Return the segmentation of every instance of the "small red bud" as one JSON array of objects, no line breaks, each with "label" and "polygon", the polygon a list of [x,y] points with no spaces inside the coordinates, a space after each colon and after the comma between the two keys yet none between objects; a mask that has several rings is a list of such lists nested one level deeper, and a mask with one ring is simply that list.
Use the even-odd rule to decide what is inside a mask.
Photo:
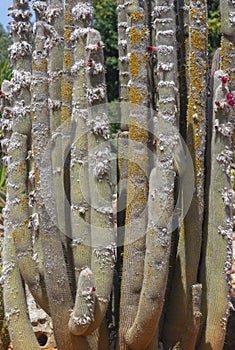
[{"label": "small red bud", "polygon": [[226,97],[228,100],[232,100],[234,97],[235,96],[231,93],[228,93],[226,96]]},{"label": "small red bud", "polygon": [[87,66],[89,67],[93,67],[94,65],[94,63],[92,59],[89,59],[88,62]]},{"label": "small red bud", "polygon": [[223,84],[226,84],[228,80],[228,78],[226,77],[222,77],[221,80]]},{"label": "small red bud", "polygon": [[235,106],[235,100],[232,99],[227,103],[231,106]]},{"label": "small red bud", "polygon": [[4,92],[0,90],[0,97],[4,97],[6,95],[3,93]]},{"label": "small red bud", "polygon": [[100,41],[97,42],[97,47],[100,48],[102,48],[102,45]]},{"label": "small red bud", "polygon": [[146,50],[147,48],[147,51],[153,52],[151,51],[157,51],[157,48],[152,46],[147,46]]},{"label": "small red bud", "polygon": [[96,291],[96,288],[94,287],[91,288],[91,293]]},{"label": "small red bud", "polygon": [[220,107],[220,102],[219,101],[215,101],[215,105],[218,107]]}]

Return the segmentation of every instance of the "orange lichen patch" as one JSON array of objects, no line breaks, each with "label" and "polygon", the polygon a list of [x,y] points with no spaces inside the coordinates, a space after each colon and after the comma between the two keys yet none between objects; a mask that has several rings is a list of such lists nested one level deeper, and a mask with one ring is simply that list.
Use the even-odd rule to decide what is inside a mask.
[{"label": "orange lichen patch", "polygon": [[140,105],[143,101],[143,96],[141,92],[133,87],[132,83],[130,86],[130,103],[133,105]]},{"label": "orange lichen patch", "polygon": [[42,72],[47,70],[47,60],[45,59],[43,59],[39,61],[34,61],[33,59],[32,66],[32,71],[38,71]]},{"label": "orange lichen patch", "polygon": [[[70,9],[71,5],[69,6],[68,7],[68,3],[65,8],[64,19],[64,25],[67,26],[73,24],[73,20],[72,11]],[[69,0],[65,1],[67,2]]]},{"label": "orange lichen patch", "polygon": [[69,124],[71,116],[71,108],[67,107],[69,106],[63,105],[61,109],[61,123],[63,127],[63,128],[67,128]]},{"label": "orange lichen patch", "polygon": [[130,55],[130,66],[131,74],[132,78],[136,78],[138,75],[142,64],[146,62],[146,55],[142,56],[143,57],[138,56],[135,52],[132,51]]},{"label": "orange lichen patch", "polygon": [[131,124],[130,127],[130,139],[136,141],[140,142],[144,144],[147,144],[148,140],[148,133],[146,129],[142,126],[140,126],[136,124]]},{"label": "orange lichen patch", "polygon": [[64,54],[64,68],[66,69],[70,69],[73,61],[73,56],[71,51],[65,50],[63,51],[65,51]]},{"label": "orange lichen patch", "polygon": [[195,30],[191,30],[191,34],[190,32],[191,37],[192,49],[195,50],[202,50],[204,51],[207,47],[207,40],[206,31],[205,33],[201,33],[201,32]]},{"label": "orange lichen patch", "polygon": [[71,35],[72,33],[70,29],[66,28],[65,27],[64,34],[64,41],[65,43],[69,43],[70,41]]},{"label": "orange lichen patch", "polygon": [[143,19],[143,15],[140,13],[136,11],[133,11],[132,13],[131,11],[130,18],[132,22],[137,22]]},{"label": "orange lichen patch", "polygon": [[138,30],[137,31],[136,27],[132,27],[130,30],[130,40],[132,45],[136,44],[140,42],[144,39],[146,32],[144,29]]},{"label": "orange lichen patch", "polygon": [[68,103],[70,103],[72,100],[72,88],[71,84],[64,79],[62,79],[62,87],[61,85],[62,93],[62,98],[63,102]]}]

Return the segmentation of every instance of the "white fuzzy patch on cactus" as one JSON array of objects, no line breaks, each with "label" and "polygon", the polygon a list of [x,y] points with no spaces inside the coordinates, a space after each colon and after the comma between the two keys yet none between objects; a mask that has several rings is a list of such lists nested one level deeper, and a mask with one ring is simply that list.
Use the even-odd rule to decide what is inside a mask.
[{"label": "white fuzzy patch on cactus", "polygon": [[173,53],[174,49],[174,47],[173,46],[163,45],[159,45],[158,48],[158,52],[164,55],[168,55],[172,53]]},{"label": "white fuzzy patch on cactus", "polygon": [[10,46],[9,51],[9,56],[11,61],[15,60],[20,58],[31,54],[32,52],[32,47],[28,42],[24,41],[16,43]]},{"label": "white fuzzy patch on cactus", "polygon": [[118,27],[121,28],[127,29],[128,27],[128,23],[126,22],[119,22]]},{"label": "white fuzzy patch on cactus", "polygon": [[77,21],[81,19],[84,20],[91,19],[93,15],[94,11],[94,9],[92,5],[88,3],[86,3],[78,2],[76,6],[72,9],[72,14],[75,21]]},{"label": "white fuzzy patch on cactus", "polygon": [[38,213],[35,213],[31,215],[29,219],[30,219],[28,227],[31,228],[33,228],[34,231],[37,231],[39,228],[39,218]]},{"label": "white fuzzy patch on cactus", "polygon": [[85,61],[86,60],[82,59],[78,61],[74,63],[74,64],[71,68],[71,74],[74,76],[76,76],[79,71],[85,67]]},{"label": "white fuzzy patch on cactus", "polygon": [[23,21],[17,22],[14,21],[10,23],[10,28],[12,33],[15,33],[22,38],[24,35],[30,33],[31,29],[31,23],[25,22],[21,22]]},{"label": "white fuzzy patch on cactus", "polygon": [[90,30],[89,28],[78,28],[74,30],[71,35],[70,40],[73,42],[79,41],[80,39],[86,37]]},{"label": "white fuzzy patch on cactus", "polygon": [[32,5],[32,9],[40,15],[40,16],[45,17],[47,8],[47,2],[45,1],[34,1],[34,3]]},{"label": "white fuzzy patch on cactus", "polygon": [[222,167],[222,171],[229,176],[230,176],[230,165],[232,161],[233,153],[229,148],[229,147],[226,146],[224,151],[221,152],[216,158],[218,162],[221,166]]},{"label": "white fuzzy patch on cactus", "polygon": [[87,73],[88,73],[94,76],[101,74],[105,72],[105,70],[104,66],[100,63],[93,63],[95,64],[91,67],[87,67]]},{"label": "white fuzzy patch on cactus", "polygon": [[162,62],[159,62],[158,65],[158,70],[162,70],[163,71],[168,72],[172,70],[173,70],[174,66],[174,64],[172,63],[168,63],[166,64]]},{"label": "white fuzzy patch on cactus", "polygon": [[25,20],[29,19],[32,15],[30,11],[28,10],[24,11],[22,10],[14,9],[9,11],[9,16],[13,17],[16,20]]},{"label": "white fuzzy patch on cactus", "polygon": [[101,135],[105,140],[108,140],[110,138],[110,134],[109,121],[107,116],[106,113],[104,113],[100,116],[96,116],[93,120],[87,122],[89,128],[90,127],[93,133],[97,135]]},{"label": "white fuzzy patch on cactus", "polygon": [[63,8],[59,7],[58,8],[54,8],[47,11],[47,19],[48,23],[51,23],[53,20],[61,15],[63,11]]},{"label": "white fuzzy patch on cactus", "polygon": [[173,3],[169,6],[157,6],[154,8],[154,12],[156,16],[161,16],[163,14],[167,14],[170,10],[174,8],[174,2],[171,2]]},{"label": "white fuzzy patch on cactus", "polygon": [[107,146],[105,149],[101,151],[101,150],[94,152],[94,153],[91,158],[91,165],[93,169],[95,177],[96,177],[98,181],[101,181],[110,171],[110,161],[111,163],[110,156],[110,150]]},{"label": "white fuzzy patch on cactus", "polygon": [[89,104],[92,105],[97,102],[101,102],[105,101],[106,97],[106,86],[102,85],[96,88],[88,88],[87,91],[87,99]]},{"label": "white fuzzy patch on cactus", "polygon": [[175,33],[174,32],[173,30],[166,30],[160,31],[160,29],[157,33],[157,36],[162,36],[173,37]]}]

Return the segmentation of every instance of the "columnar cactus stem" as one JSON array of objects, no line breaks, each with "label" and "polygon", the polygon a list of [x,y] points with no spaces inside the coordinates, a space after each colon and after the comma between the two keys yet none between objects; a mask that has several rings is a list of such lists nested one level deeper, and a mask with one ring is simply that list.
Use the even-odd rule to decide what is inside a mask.
[{"label": "columnar cactus stem", "polygon": [[67,252],[67,242],[65,232],[65,207],[64,202],[63,179],[64,172],[63,169],[62,142],[61,121],[61,106],[62,102],[61,84],[63,69],[63,36],[64,32],[63,9],[63,0],[50,0],[47,15],[47,20],[51,28],[49,35],[50,44],[48,48],[48,60],[49,98],[50,120],[50,128],[53,141],[52,150],[53,181],[55,185],[55,196],[57,212],[57,224],[61,233],[61,240],[63,245],[63,249]]},{"label": "columnar cactus stem", "polygon": [[86,72],[95,69],[92,62],[88,62],[86,55],[87,36],[91,28],[93,17],[93,7],[91,1],[80,1],[73,9],[73,14],[75,25],[75,30],[72,35],[72,39],[74,42],[74,64],[72,67],[72,73],[74,77],[73,92],[72,127],[73,130],[71,150],[70,180],[71,186],[71,219],[73,246],[73,252],[75,272],[77,282],[79,274],[83,268],[90,267],[91,240],[90,235],[90,198],[88,172],[88,133],[91,132],[91,127],[88,126],[88,111],[86,84]]},{"label": "columnar cactus stem", "polygon": [[[161,314],[168,275],[172,225],[171,220],[174,208],[174,157],[173,157],[176,141],[173,127],[176,126],[176,117],[177,105],[175,89],[176,89],[175,71],[177,70],[177,60],[175,55],[176,47],[176,34],[174,2],[170,1],[166,7],[165,1],[157,1],[155,9],[156,41],[156,46],[158,49],[158,65],[157,69],[158,77],[158,85],[157,89],[159,98],[158,102],[159,106],[158,122],[156,126],[157,138],[157,158],[150,176],[149,187],[148,210],[148,223],[146,241],[146,248],[143,283],[140,298],[137,315],[132,326],[128,331],[126,336],[126,340],[131,349],[141,349],[146,348],[155,334]],[[166,59],[165,51],[172,50],[172,53]],[[166,131],[168,134],[168,141],[166,138]]]},{"label": "columnar cactus stem", "polygon": [[[5,228],[4,233],[3,260],[3,276],[2,276],[4,283],[4,298],[5,312],[8,328],[12,343],[15,349],[22,350],[30,350],[32,349],[39,350],[40,347],[35,336],[29,319],[24,288],[19,268],[13,239],[14,225],[11,221],[11,217],[9,214],[15,205],[9,202],[8,203],[5,209],[5,214],[4,224]],[[11,173],[11,181],[15,177],[19,178],[21,170],[19,166],[15,168],[13,167],[23,160],[18,158],[19,153],[19,149],[15,149],[12,154],[14,158],[14,162],[12,161],[10,173]],[[26,147],[27,141],[27,136],[18,133],[14,133],[14,137],[12,141],[17,142],[19,147],[23,146]]]},{"label": "columnar cactus stem", "polygon": [[[27,148],[29,147],[31,136],[31,123],[30,106],[31,98],[30,94],[32,50],[31,43],[31,30],[29,5],[27,0],[19,2],[15,0],[11,9],[10,13],[13,18],[11,25],[11,31],[13,39],[13,44],[10,49],[10,57],[13,67],[13,76],[11,82],[12,93],[15,101],[12,111],[13,123],[12,121],[13,138],[15,133],[26,136]],[[28,177],[30,152],[29,148],[26,149],[22,148],[22,153],[21,158],[25,157],[25,161],[22,165],[22,179],[20,183],[13,183],[9,182],[8,187],[8,192],[11,193],[10,199],[14,202],[12,215],[15,219],[14,231],[12,232],[18,258],[19,266],[22,276],[29,287],[36,301],[49,313],[48,302],[45,291],[40,282],[41,278],[37,264],[34,259],[30,226],[29,190]],[[11,159],[8,158],[9,166],[11,166]]]},{"label": "columnar cactus stem", "polygon": [[104,69],[103,46],[99,32],[93,29],[88,32],[86,51],[87,51],[87,62],[93,62],[93,69],[87,69],[87,85],[88,113],[88,119],[91,129],[88,135],[88,146],[89,152],[88,156],[89,172],[89,182],[92,195],[90,199],[91,213],[91,244],[92,248],[91,257],[91,269],[94,276],[95,292],[95,304],[94,317],[88,329],[84,334],[90,334],[102,324],[108,305],[112,288],[113,272],[115,256],[115,241],[113,225],[111,179],[111,170],[110,163],[111,150],[109,142],[109,124],[107,115],[106,96],[106,91]]},{"label": "columnar cactus stem", "polygon": [[208,226],[207,239],[205,249],[205,259],[202,266],[204,273],[204,283],[206,280],[206,293],[203,297],[203,311],[206,316],[203,320],[205,324],[205,332],[198,345],[200,349],[205,350],[209,349],[208,345],[213,349],[221,349],[224,343],[227,319],[229,314],[229,288],[227,271],[231,269],[232,259],[231,239],[232,237],[232,195],[230,179],[230,166],[232,159],[232,149],[231,138],[233,127],[231,120],[233,112],[233,107],[229,105],[229,101],[226,96],[229,92],[227,85],[227,77],[223,71],[216,71],[214,77],[214,95],[213,104],[214,108],[213,115],[213,131],[211,145],[211,168],[208,213]]},{"label": "columnar cactus stem", "polygon": [[[190,328],[191,324],[194,329],[192,311],[191,290],[192,286],[197,282],[198,269],[201,252],[201,245],[204,208],[204,167],[206,134],[207,80],[207,16],[206,1],[199,2],[195,0],[191,0],[189,14],[189,84],[189,93],[187,119],[187,144],[193,161],[196,187],[189,210],[185,218],[185,222],[180,232],[177,256],[177,261],[172,284],[172,288],[169,303],[169,310],[176,310],[173,312],[169,312],[167,316],[167,325],[164,333],[167,339],[166,346],[172,346],[184,336],[188,339],[189,345],[183,339],[184,349],[194,349],[196,338],[196,334]],[[184,192],[183,197],[183,203],[188,195],[189,194]],[[188,254],[192,249],[195,254]],[[191,338],[194,333],[195,339]],[[180,332],[184,331],[185,335]],[[191,335],[187,335],[188,331]]]},{"label": "columnar cactus stem", "polygon": [[75,346],[80,346],[81,349],[89,349],[84,338],[82,346],[79,339],[71,334],[68,328],[69,312],[72,306],[72,299],[64,256],[58,228],[56,226],[56,209],[53,205],[54,201],[53,182],[50,148],[50,114],[48,106],[48,85],[47,62],[47,49],[51,45],[50,36],[52,30],[51,26],[47,23],[47,1],[35,1],[32,6],[36,13],[35,36],[35,50],[33,56],[33,75],[32,88],[33,134],[33,149],[35,165],[35,185],[37,206],[39,222],[39,230],[43,251],[43,263],[45,267],[45,280],[52,318],[57,345],[59,349],[73,350]]},{"label": "columnar cactus stem", "polygon": [[[14,244],[13,237],[18,229],[18,235],[19,233],[19,222],[21,222],[22,214],[25,215],[25,208],[27,205],[27,201],[24,202],[24,206],[19,207],[19,198],[14,196],[15,194],[13,188],[18,186],[20,193],[24,193],[25,175],[27,167],[26,168],[27,146],[27,136],[17,132],[13,132],[10,143],[8,147],[8,156],[11,160],[8,165],[8,186],[7,203],[4,212],[4,233],[3,262],[3,267],[4,299],[5,313],[10,335],[14,348],[21,350],[29,350],[33,347],[35,350],[39,350],[40,348],[35,336],[29,319],[24,288],[20,272]],[[15,206],[17,205],[18,209],[17,213]]]},{"label": "columnar cactus stem", "polygon": [[[143,279],[143,275],[145,244],[145,238],[147,222],[147,214],[146,210],[148,193],[148,173],[149,169],[148,154],[148,129],[149,115],[148,108],[147,63],[146,49],[149,43],[147,23],[144,9],[139,6],[139,1],[125,1],[129,17],[130,26],[129,31],[130,53],[130,72],[131,76],[130,89],[129,143],[129,163],[128,178],[126,219],[123,268],[120,309],[119,347],[123,350],[129,348],[125,338],[128,330],[132,327],[134,321],[137,313],[140,293]],[[135,271],[130,267],[135,263]]]}]

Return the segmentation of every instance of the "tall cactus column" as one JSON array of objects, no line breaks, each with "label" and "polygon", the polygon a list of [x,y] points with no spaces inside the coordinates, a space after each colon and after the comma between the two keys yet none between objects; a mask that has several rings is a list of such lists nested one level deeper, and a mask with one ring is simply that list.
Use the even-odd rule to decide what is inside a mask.
[{"label": "tall cactus column", "polygon": [[119,348],[123,350],[130,348],[126,338],[127,331],[131,328],[136,317],[143,278],[145,247],[145,240],[147,220],[148,174],[149,167],[147,146],[148,142],[148,97],[147,74],[147,59],[146,50],[149,43],[147,23],[144,9],[139,5],[139,1],[126,2],[130,25],[129,31],[130,53],[130,73],[131,77],[130,88],[130,105],[129,128],[129,164],[127,196],[126,220],[124,250],[123,272],[121,292],[120,313]]},{"label": "tall cactus column", "polygon": [[[33,150],[34,158],[36,202],[39,226],[38,228],[43,251],[43,264],[45,268],[45,281],[47,292],[49,299],[50,311],[53,322],[54,331],[57,345],[59,349],[66,349],[71,350],[80,345],[79,339],[71,334],[68,327],[69,315],[69,311],[73,305],[72,297],[69,282],[59,229],[56,225],[56,209],[53,205],[54,201],[54,186],[53,182],[50,144],[51,140],[50,119],[50,114],[48,102],[49,93],[48,84],[48,75],[47,58],[48,48],[55,43],[51,34],[53,28],[48,22],[47,1],[35,1],[32,6],[36,13],[35,36],[35,50],[33,56],[33,79],[31,88],[32,94],[33,127],[32,134]],[[82,349],[86,350],[88,347],[85,340],[84,340]]]}]

